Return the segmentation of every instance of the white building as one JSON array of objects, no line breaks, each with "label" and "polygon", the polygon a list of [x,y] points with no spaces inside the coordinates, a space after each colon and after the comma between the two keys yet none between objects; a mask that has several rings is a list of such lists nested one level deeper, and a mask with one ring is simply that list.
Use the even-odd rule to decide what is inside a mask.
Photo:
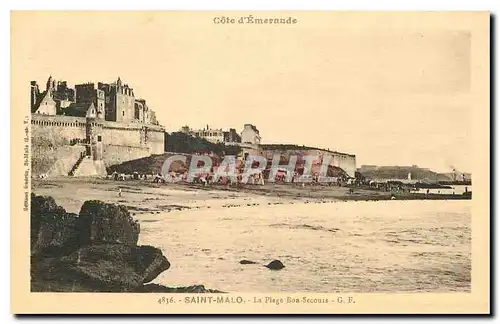
[{"label": "white building", "polygon": [[224,141],[224,131],[221,129],[210,129],[208,126],[204,129],[193,130],[186,126],[182,127],[181,131],[189,134],[196,137],[202,138],[210,142],[215,143],[223,143]]},{"label": "white building", "polygon": [[245,124],[243,130],[241,134],[241,143],[248,144],[254,144],[259,145],[261,141],[261,137],[260,136],[259,131],[254,125],[250,124]]}]

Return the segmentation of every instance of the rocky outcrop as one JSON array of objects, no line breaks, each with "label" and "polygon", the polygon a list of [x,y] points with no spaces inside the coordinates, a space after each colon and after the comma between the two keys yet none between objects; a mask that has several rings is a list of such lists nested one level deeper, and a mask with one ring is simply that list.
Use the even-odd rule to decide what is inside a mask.
[{"label": "rocky outcrop", "polygon": [[136,246],[140,230],[139,223],[133,220],[126,207],[118,205],[109,204],[93,200],[95,201],[86,201],[81,208],[80,213],[80,228],[82,236],[82,244],[86,245],[97,244],[121,244],[129,246]]},{"label": "rocky outcrop", "polygon": [[169,268],[170,264],[167,259],[160,250],[151,246],[139,246],[136,252],[136,260],[138,268],[137,270],[143,275],[142,283],[147,283],[153,280],[161,273]]},{"label": "rocky outcrop", "polygon": [[31,195],[31,291],[46,291],[115,292],[213,292],[201,286],[181,288],[170,288],[151,284],[145,285],[171,266],[169,262],[160,249],[150,246],[136,246],[140,229],[139,223],[134,221],[125,207],[96,201],[86,201],[81,208],[79,215],[68,213],[61,207],[56,204],[53,198]]},{"label": "rocky outcrop", "polygon": [[31,256],[35,255],[39,256],[45,252],[52,254],[63,252],[62,250],[72,250],[78,248],[78,231],[77,227],[78,217],[76,214],[67,213],[63,208],[57,205],[52,197],[31,196]]}]

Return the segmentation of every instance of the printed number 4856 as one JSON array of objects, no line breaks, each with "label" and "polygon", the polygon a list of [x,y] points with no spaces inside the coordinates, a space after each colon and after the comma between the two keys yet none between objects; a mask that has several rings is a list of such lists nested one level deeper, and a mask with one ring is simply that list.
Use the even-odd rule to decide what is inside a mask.
[{"label": "printed number 4856", "polygon": [[174,299],[173,297],[167,298],[169,297],[162,297],[158,299],[158,303],[161,304],[170,304],[174,303]]}]

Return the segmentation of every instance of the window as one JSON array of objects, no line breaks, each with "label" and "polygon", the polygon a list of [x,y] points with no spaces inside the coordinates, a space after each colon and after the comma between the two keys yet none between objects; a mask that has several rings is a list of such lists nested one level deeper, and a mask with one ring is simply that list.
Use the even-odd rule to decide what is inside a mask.
[{"label": "window", "polygon": [[122,110],[122,116],[126,115],[125,114],[124,110],[123,112]]},{"label": "window", "polygon": [[97,139],[99,143],[100,141],[101,143],[102,139],[101,134],[100,136],[99,134]]}]

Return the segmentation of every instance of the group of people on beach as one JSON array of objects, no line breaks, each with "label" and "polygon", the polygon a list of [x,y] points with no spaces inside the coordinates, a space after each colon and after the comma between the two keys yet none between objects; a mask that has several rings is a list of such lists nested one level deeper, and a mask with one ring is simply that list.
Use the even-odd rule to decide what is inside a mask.
[{"label": "group of people on beach", "polygon": [[119,173],[115,171],[107,176],[106,178],[110,180],[120,181],[131,180],[150,180],[155,183],[188,183],[201,184],[205,186],[212,185],[236,185],[240,184],[257,185],[264,185],[268,182],[279,183],[288,183],[302,186],[320,184],[341,186],[347,182],[339,178],[323,179],[319,174],[315,173],[309,176],[304,176],[295,171],[290,175],[287,171],[279,170],[274,174],[273,181],[269,179],[269,172],[264,172],[260,171],[249,174],[244,174],[238,171],[235,176],[220,176],[213,172],[200,172],[190,175],[188,171],[178,172],[172,171],[165,175],[158,173],[157,174],[151,173],[151,174],[135,172],[131,174]]}]

